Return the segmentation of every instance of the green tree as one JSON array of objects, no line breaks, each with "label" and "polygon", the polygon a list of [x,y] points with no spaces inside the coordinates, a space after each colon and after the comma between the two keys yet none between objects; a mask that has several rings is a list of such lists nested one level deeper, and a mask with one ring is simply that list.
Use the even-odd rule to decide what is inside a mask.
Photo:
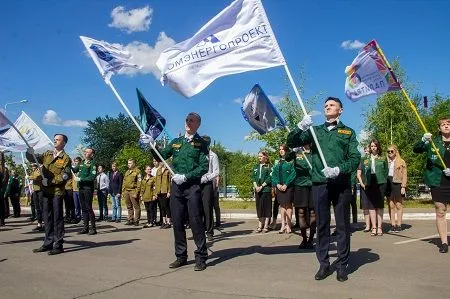
[{"label": "green tree", "polygon": [[123,146],[115,155],[114,160],[118,165],[118,167],[123,174],[128,168],[127,164],[129,159],[134,158],[137,166],[143,173],[147,165],[152,165],[152,159],[153,159],[151,154],[149,150],[144,150],[135,143],[128,143]]},{"label": "green tree", "polygon": [[95,160],[97,164],[110,165],[114,158],[117,152],[123,148],[125,144],[137,144],[140,133],[130,118],[120,113],[116,118],[108,116],[102,117],[98,117],[92,121],[88,121],[88,126],[83,130],[84,136],[82,139],[83,143],[95,150]]}]

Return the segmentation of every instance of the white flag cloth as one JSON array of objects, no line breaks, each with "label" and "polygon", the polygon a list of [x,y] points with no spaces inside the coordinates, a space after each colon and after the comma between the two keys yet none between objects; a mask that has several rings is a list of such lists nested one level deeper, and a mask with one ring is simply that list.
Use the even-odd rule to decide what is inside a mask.
[{"label": "white flag cloth", "polygon": [[109,81],[111,76],[119,71],[124,67],[139,68],[139,66],[135,64],[131,61],[132,57],[129,52],[118,48],[104,41],[99,41],[88,37],[80,36],[80,38],[82,41],[89,54],[98,68],[102,76],[105,80]]},{"label": "white flag cloth", "polygon": [[[17,129],[27,141],[30,146],[33,147],[36,152],[43,152],[47,150],[52,149],[53,143],[49,138],[33,121],[23,110],[19,117],[14,123],[14,125]],[[15,129],[11,126],[4,134],[0,135],[0,151],[25,152],[28,148],[26,144]]]},{"label": "white flag cloth", "polygon": [[0,111],[0,128],[2,128],[8,125],[9,123],[7,118],[4,114],[4,111]]},{"label": "white flag cloth", "polygon": [[174,89],[186,97],[191,97],[204,89],[217,78],[224,76],[243,72],[268,68],[283,65],[285,61],[272,30],[260,0],[236,0],[218,14],[199,30],[193,37],[163,51],[156,64],[161,71],[161,81],[163,85],[168,84]]},{"label": "white flag cloth", "polygon": [[245,99],[242,105],[241,110],[243,114],[245,120],[261,135],[271,131],[276,128],[283,127],[287,124],[278,112],[272,103],[258,84],[256,84],[252,89]]}]

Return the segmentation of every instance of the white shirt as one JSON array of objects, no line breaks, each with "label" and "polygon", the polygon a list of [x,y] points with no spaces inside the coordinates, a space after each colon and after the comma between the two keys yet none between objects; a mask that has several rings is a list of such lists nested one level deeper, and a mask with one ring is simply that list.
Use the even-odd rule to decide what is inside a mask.
[{"label": "white shirt", "polygon": [[388,160],[389,167],[388,176],[391,176],[392,177],[394,173],[395,158],[394,160],[390,161],[392,160]]},{"label": "white shirt", "polygon": [[372,155],[371,155],[371,174],[375,174],[376,173],[375,166],[375,162],[376,156]]},{"label": "white shirt", "polygon": [[97,187],[99,187],[99,190],[109,189],[109,180],[108,176],[104,173],[103,172],[99,174],[98,174],[96,178]]},{"label": "white shirt", "polygon": [[156,177],[157,169],[158,171],[159,167],[153,167],[151,170],[151,176]]},{"label": "white shirt", "polygon": [[216,177],[219,176],[219,162],[217,154],[210,150],[208,159],[209,161],[209,168],[208,173],[204,174],[202,177],[202,182],[207,182],[212,181],[214,182]]}]

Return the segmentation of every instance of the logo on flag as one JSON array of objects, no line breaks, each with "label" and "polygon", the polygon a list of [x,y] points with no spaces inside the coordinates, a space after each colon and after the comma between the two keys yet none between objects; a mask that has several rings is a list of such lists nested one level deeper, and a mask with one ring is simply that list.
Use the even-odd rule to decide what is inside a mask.
[{"label": "logo on flag", "polygon": [[242,113],[244,118],[250,125],[253,128],[261,135],[271,131],[276,128],[282,127],[286,127],[286,122],[280,115],[272,103],[258,84],[256,84],[252,89],[245,99],[241,108]]},{"label": "logo on flag", "polygon": [[105,80],[109,80],[112,75],[120,71],[123,67],[139,68],[139,66],[131,62],[132,57],[129,52],[118,48],[108,43],[103,41],[99,41],[88,37],[80,36],[80,38],[91,57]]},{"label": "logo on flag", "polygon": [[206,24],[191,38],[165,50],[161,54],[156,64],[161,71],[161,81],[163,85],[168,84],[174,89],[186,97],[190,97],[200,92],[216,79],[223,76],[284,65],[285,61],[271,28],[260,0],[235,0]]},{"label": "logo on flag", "polygon": [[402,88],[393,73],[386,64],[375,40],[372,40],[361,50],[350,66],[347,66],[345,71],[347,75],[345,86],[345,91],[346,95],[350,100],[355,101],[362,97],[374,94],[381,94],[390,91],[400,90]]},{"label": "logo on flag", "polygon": [[141,92],[136,88],[139,105],[140,115],[140,125],[144,132],[149,135],[155,140],[159,136],[163,130],[166,123],[165,118],[161,116],[159,112],[149,104]]}]

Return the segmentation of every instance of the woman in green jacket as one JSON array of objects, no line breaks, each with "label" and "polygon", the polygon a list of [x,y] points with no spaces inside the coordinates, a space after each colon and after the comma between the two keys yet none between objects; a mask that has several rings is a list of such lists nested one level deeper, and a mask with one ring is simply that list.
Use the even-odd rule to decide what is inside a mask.
[{"label": "woman in green jacket", "polygon": [[295,170],[293,162],[288,162],[284,159],[289,148],[284,144],[279,147],[279,162],[273,167],[272,172],[272,185],[277,188],[275,189],[277,201],[280,205],[280,211],[281,221],[282,225],[279,233],[291,233],[292,223],[292,214],[293,192],[293,184],[295,177]]},{"label": "woman in green jacket", "polygon": [[156,220],[156,212],[157,204],[155,190],[155,178],[151,174],[152,166],[147,165],[145,169],[145,177],[141,180],[140,191],[140,200],[144,202],[144,204],[147,214],[147,223],[142,227],[145,228],[154,227]]},{"label": "woman in green jacket", "polygon": [[258,155],[259,164],[255,165],[252,172],[253,186],[254,187],[257,215],[259,222],[259,224],[255,232],[259,233],[261,232],[266,233],[268,230],[268,226],[272,211],[271,184],[271,167],[269,163],[269,158],[267,152],[261,151]]},{"label": "woman in green jacket", "polygon": [[364,190],[366,195],[366,207],[369,211],[370,219],[372,226],[371,236],[383,236],[382,226],[384,203],[384,198],[386,187],[388,172],[388,165],[387,158],[383,155],[381,146],[378,140],[374,139],[370,143],[370,155],[362,161],[361,170],[362,181],[361,186]]},{"label": "woman in green jacket", "polygon": [[441,239],[441,244],[439,250],[442,253],[448,253],[447,227],[446,214],[447,206],[450,201],[450,116],[439,119],[439,136],[433,139],[434,143],[445,163],[445,168],[442,164],[431,144],[432,136],[430,133],[425,133],[420,141],[414,146],[413,151],[416,153],[426,153],[427,157],[427,161],[424,176],[424,183],[429,186],[430,186],[432,198],[435,204],[437,229]]}]

